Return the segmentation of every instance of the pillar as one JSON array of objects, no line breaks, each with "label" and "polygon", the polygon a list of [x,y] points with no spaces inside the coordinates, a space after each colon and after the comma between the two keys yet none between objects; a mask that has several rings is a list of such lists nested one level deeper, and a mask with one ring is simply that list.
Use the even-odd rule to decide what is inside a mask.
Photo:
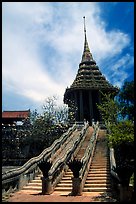
[{"label": "pillar", "polygon": [[77,108],[75,118],[76,116],[76,122],[78,119],[78,110],[79,112],[78,108],[77,97],[77,92],[74,92],[74,99],[76,107]]},{"label": "pillar", "polygon": [[[98,103],[101,104],[102,102],[101,94],[99,90],[98,95]],[[102,118],[99,110],[98,108],[98,119],[101,123],[102,122]]]},{"label": "pillar", "polygon": [[93,92],[89,91],[89,102],[90,116],[90,122],[91,122],[94,116],[93,115],[93,108],[92,97],[92,93]]},{"label": "pillar", "polygon": [[80,121],[83,121],[84,117],[83,119],[83,95],[81,90],[80,93]]}]

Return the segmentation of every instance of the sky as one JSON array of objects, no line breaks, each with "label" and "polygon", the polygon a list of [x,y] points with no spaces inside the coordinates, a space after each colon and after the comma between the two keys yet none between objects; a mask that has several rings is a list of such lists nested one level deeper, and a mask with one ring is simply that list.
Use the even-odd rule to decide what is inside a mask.
[{"label": "sky", "polygon": [[134,2],[2,2],[2,110],[29,110],[40,109],[45,102],[47,98],[56,96],[58,105],[62,105],[65,89],[72,84],[76,76],[82,56],[84,45],[84,33],[83,16],[86,16],[86,26],[87,38],[90,50],[101,72],[111,84],[120,88],[123,86],[124,82],[134,80]]}]

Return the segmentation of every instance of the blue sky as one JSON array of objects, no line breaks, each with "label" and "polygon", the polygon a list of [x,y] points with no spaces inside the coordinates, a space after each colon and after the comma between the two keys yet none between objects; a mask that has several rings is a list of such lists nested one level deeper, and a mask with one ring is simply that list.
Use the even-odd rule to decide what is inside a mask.
[{"label": "blue sky", "polygon": [[2,110],[14,110],[37,109],[43,105],[47,97],[57,96],[59,105],[63,104],[63,96],[66,88],[70,86],[74,80],[81,60],[84,44],[83,16],[86,16],[87,40],[94,59],[99,67],[100,70],[109,82],[121,88],[126,80],[130,81],[134,79],[134,2],[2,2]]}]

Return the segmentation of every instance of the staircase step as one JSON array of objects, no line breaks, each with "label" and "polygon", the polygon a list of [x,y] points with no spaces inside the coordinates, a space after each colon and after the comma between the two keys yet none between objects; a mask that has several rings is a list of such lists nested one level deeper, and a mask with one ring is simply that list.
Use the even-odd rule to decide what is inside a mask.
[{"label": "staircase step", "polygon": [[36,183],[30,182],[32,183],[29,183],[25,186],[42,186],[42,183]]},{"label": "staircase step", "polygon": [[85,185],[88,184],[96,184],[94,183],[99,184],[100,184],[103,183],[101,184],[106,183],[106,184],[110,183],[110,180],[102,179],[101,180],[97,179],[98,180],[94,179],[96,180],[86,180]]},{"label": "staircase step", "polygon": [[72,187],[72,182],[70,183],[61,183],[57,184],[57,187],[64,187],[62,188],[67,187]]},{"label": "staircase step", "polygon": [[105,165],[92,165],[91,164],[90,169],[95,168],[100,169],[98,168],[102,169],[106,169],[110,167],[111,166]]},{"label": "staircase step", "polygon": [[85,184],[84,187],[86,188],[89,187],[87,188],[92,188],[95,187],[93,188],[98,187],[111,187],[111,185],[110,184],[102,183],[96,183],[92,184],[94,183],[88,183],[90,184]]},{"label": "staircase step", "polygon": [[94,166],[99,165],[104,166],[108,166],[108,163],[106,162],[98,162],[100,163],[96,162],[94,162],[92,163],[90,169],[94,164]]},{"label": "staircase step", "polygon": [[72,183],[72,180],[61,180],[60,183]]},{"label": "staircase step", "polygon": [[34,179],[36,180],[32,180],[31,183],[42,183],[42,180]]},{"label": "staircase step", "polygon": [[104,169],[108,169],[109,171],[110,167],[110,166],[106,164],[103,165],[103,164],[100,166],[94,164],[90,166],[90,171],[92,169],[96,169],[94,168],[99,169],[100,168]]},{"label": "staircase step", "polygon": [[23,190],[42,190],[42,186],[25,186],[24,185]]},{"label": "staircase step", "polygon": [[92,165],[95,164],[100,164],[98,165],[107,164],[109,163],[109,161],[105,161],[93,160]]},{"label": "staircase step", "polygon": [[88,188],[84,187],[83,192],[102,192],[111,191],[111,189],[106,187],[96,187],[94,188],[95,187],[91,188],[86,187]]},{"label": "staircase step", "polygon": [[71,177],[64,177],[60,180],[71,180]]},{"label": "staircase step", "polygon": [[89,181],[93,180],[91,181],[96,180],[106,180],[110,179],[110,176],[106,176],[108,175],[104,176],[99,176],[91,177],[93,176],[88,176],[86,180],[91,180]]},{"label": "staircase step", "polygon": [[73,176],[73,173],[72,172],[68,172],[63,176]]},{"label": "staircase step", "polygon": [[110,172],[106,169],[99,169],[91,168],[91,170],[89,171],[94,172]]},{"label": "staircase step", "polygon": [[93,175],[94,177],[101,176],[107,176],[107,173],[105,172],[106,173],[102,172],[104,173],[97,172],[93,173],[95,172],[91,173],[93,172],[89,173],[88,172],[88,176],[92,177]]},{"label": "staircase step", "polygon": [[55,191],[67,191],[71,192],[72,188],[73,187],[64,187],[66,188],[56,186],[55,189]]}]

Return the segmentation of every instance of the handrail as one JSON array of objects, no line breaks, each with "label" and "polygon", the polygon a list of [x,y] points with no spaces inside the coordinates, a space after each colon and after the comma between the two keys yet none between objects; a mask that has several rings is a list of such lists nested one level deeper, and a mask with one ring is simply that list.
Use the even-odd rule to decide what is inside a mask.
[{"label": "handrail", "polygon": [[63,143],[64,143],[69,136],[76,128],[77,125],[75,124],[70,128],[69,128],[67,132],[62,134],[62,136],[58,139],[55,140],[51,146],[43,150],[43,152],[39,155],[35,157],[34,157],[29,160],[22,166],[18,168],[7,171],[9,172],[4,172],[2,175],[2,184],[6,183],[7,181],[8,183],[8,179],[15,177],[17,177],[21,175],[21,174],[25,172],[33,169],[36,168],[37,164],[43,161],[44,160],[48,159],[52,153],[52,149],[53,151],[53,152],[57,150],[62,144]]}]

